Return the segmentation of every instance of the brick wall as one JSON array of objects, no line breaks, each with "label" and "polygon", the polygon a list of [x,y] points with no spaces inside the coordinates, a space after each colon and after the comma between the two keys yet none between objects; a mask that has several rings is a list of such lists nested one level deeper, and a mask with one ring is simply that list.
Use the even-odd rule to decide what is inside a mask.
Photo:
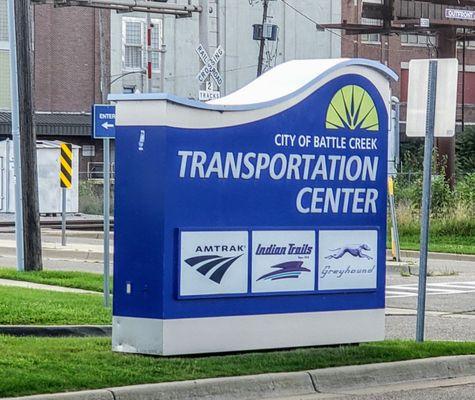
[{"label": "brick wall", "polygon": [[[382,36],[383,43],[387,43],[389,50],[386,54],[388,55],[388,66],[396,72],[401,78],[399,82],[392,84],[393,94],[398,97],[404,102],[406,100],[407,86],[407,64],[411,59],[426,58],[434,58],[438,56],[434,48],[430,49],[426,46],[411,46],[406,44],[402,44],[399,35],[393,35],[389,37]],[[362,41],[361,37],[350,35],[343,35],[342,46],[342,57],[358,57],[376,60],[382,60],[382,49],[381,44],[369,44]],[[465,87],[466,121],[471,122],[475,122],[475,116],[473,112],[475,100],[475,49],[466,49],[466,59],[467,71],[465,77]],[[361,2],[359,2],[358,9],[354,6],[354,0],[342,0],[342,21],[346,21],[349,23],[361,23]],[[462,61],[462,50],[458,47],[457,55],[461,66]],[[459,74],[459,103],[461,98],[461,74]],[[401,118],[405,118],[404,103]],[[457,118],[460,117],[461,111],[459,106]]]},{"label": "brick wall", "polygon": [[[34,10],[34,35],[35,83],[35,106],[37,111],[66,112],[90,112],[92,103],[101,101],[100,80],[99,11],[91,8],[77,7],[54,8],[50,5],[35,5]],[[106,65],[109,65],[109,55],[110,19],[108,11],[104,11],[104,21],[106,45]]]}]

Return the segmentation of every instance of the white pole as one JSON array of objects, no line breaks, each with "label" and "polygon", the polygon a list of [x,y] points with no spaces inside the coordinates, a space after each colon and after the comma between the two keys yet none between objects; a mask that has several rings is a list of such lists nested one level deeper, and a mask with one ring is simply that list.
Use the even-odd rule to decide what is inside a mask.
[{"label": "white pole", "polygon": [[147,69],[146,92],[151,94],[152,90],[152,43],[151,45],[152,27],[151,14],[147,11],[146,18],[146,65]]},{"label": "white pole", "polygon": [[165,17],[166,16],[162,15],[161,22],[161,42],[159,43],[160,47],[160,90],[163,94],[165,91],[165,61],[166,45],[164,44],[165,40]]},{"label": "white pole", "polygon": [[21,185],[20,135],[19,120],[19,107],[18,84],[17,57],[15,27],[14,4],[14,0],[8,0],[8,15],[10,54],[10,80],[11,102],[11,119],[14,154],[15,195],[15,224],[16,246],[17,270],[24,271],[23,212],[23,205]]}]

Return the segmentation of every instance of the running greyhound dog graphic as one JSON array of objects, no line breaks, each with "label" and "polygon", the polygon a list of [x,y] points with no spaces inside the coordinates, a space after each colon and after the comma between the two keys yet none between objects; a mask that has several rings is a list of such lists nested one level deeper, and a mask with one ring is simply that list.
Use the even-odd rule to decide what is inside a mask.
[{"label": "running greyhound dog graphic", "polygon": [[363,253],[363,251],[370,251],[371,249],[367,244],[363,243],[358,245],[348,245],[344,246],[334,249],[329,250],[334,253],[324,257],[327,259],[338,259],[343,257],[347,253],[354,257],[363,258],[370,260],[373,258],[368,255]]}]

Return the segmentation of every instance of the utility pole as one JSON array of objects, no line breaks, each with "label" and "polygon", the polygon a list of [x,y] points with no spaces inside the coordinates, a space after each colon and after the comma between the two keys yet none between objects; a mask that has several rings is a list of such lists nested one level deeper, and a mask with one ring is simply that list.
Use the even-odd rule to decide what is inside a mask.
[{"label": "utility pole", "polygon": [[31,44],[32,40],[31,19],[31,8],[29,0],[16,0],[14,9],[15,17],[15,37],[10,40],[16,40],[18,80],[19,110],[20,143],[21,151],[21,173],[23,208],[24,248],[24,270],[42,270],[42,256],[39,206],[36,141],[36,135],[34,123],[34,109],[32,76],[33,78]]},{"label": "utility pole", "polygon": [[[257,77],[258,77],[262,74],[263,62],[264,49],[265,45],[265,41],[264,34],[263,36],[260,40],[260,43],[258,60]],[[263,9],[262,26],[264,29],[264,24],[267,22],[268,4],[269,0],[263,0]]]},{"label": "utility pole", "polygon": [[[199,42],[205,50],[208,55],[209,53],[209,0],[199,0],[199,5],[202,11],[199,15]],[[205,84],[204,82],[200,84],[200,89],[205,89]]]},{"label": "utility pole", "polygon": [[[451,137],[441,137],[437,138],[437,154],[438,160],[437,164],[441,166],[445,164],[445,179],[453,190],[455,183],[455,135]],[[456,58],[456,27],[447,27],[445,28],[440,28],[437,34],[438,58]]]}]

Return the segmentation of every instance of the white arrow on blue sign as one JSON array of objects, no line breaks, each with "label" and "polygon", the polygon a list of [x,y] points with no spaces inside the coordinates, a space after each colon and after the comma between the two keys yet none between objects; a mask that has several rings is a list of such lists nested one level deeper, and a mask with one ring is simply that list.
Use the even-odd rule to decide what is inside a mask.
[{"label": "white arrow on blue sign", "polygon": [[93,137],[96,139],[111,138],[115,138],[115,106],[111,105],[95,104],[93,107],[93,111],[92,113],[93,119],[92,123],[93,127]]}]

